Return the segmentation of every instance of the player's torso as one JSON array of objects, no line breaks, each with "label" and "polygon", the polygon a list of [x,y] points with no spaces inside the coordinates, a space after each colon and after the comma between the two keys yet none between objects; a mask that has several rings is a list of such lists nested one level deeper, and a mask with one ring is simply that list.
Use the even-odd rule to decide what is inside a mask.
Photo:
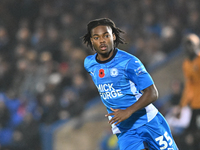
[{"label": "player's torso", "polygon": [[[114,58],[109,61],[105,63],[99,63],[96,59],[96,55],[88,56],[85,60],[84,64],[85,68],[90,74],[99,92],[102,101],[107,108],[108,113],[112,112],[109,108],[120,109],[125,109],[130,106],[134,104],[143,94],[138,90],[142,88],[138,84],[138,78],[137,76],[141,75],[143,79],[145,84],[151,85],[153,82],[149,80],[144,80],[146,75],[142,74],[143,72],[142,66],[138,63],[140,61],[133,56],[126,53],[118,50],[118,51]],[[151,104],[145,108],[139,110],[133,114],[126,120],[117,125],[117,132],[113,126],[113,134],[118,133],[118,127],[120,131],[124,131],[141,126],[152,119],[158,112],[156,108]],[[130,74],[130,67],[132,71]],[[129,65],[132,61],[131,66]],[[139,64],[135,66],[134,64]]]},{"label": "player's torso", "polygon": [[98,90],[102,100],[104,104],[108,107],[114,107],[119,108],[119,106],[122,108],[127,106],[127,102],[130,101],[135,101],[134,97],[131,98],[127,95],[133,94],[133,92],[137,93],[137,91],[133,91],[133,87],[131,92],[130,84],[132,84],[132,88],[134,85],[134,83],[130,81],[127,77],[126,72],[126,65],[129,60],[119,59],[121,58],[116,57],[109,62],[104,64],[97,64],[91,67],[90,71],[91,71],[90,75],[91,75],[94,82]]},{"label": "player's torso", "polygon": [[186,76],[190,78],[192,83],[195,84],[199,85],[200,81],[200,56],[197,57],[193,60],[192,61],[188,60],[185,60],[183,64],[183,69]]}]

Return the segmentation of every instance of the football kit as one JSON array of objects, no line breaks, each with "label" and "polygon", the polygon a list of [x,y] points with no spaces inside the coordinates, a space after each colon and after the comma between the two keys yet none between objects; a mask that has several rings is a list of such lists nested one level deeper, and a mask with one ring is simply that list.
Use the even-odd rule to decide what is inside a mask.
[{"label": "football kit", "polygon": [[[129,107],[135,103],[142,95],[142,91],[146,88],[154,84],[153,80],[147,71],[144,66],[138,58],[126,52],[116,48],[112,56],[108,60],[104,61],[99,61],[97,58],[97,53],[93,55],[87,56],[84,62],[84,66],[87,71],[91,76],[93,81],[97,88],[103,103],[106,106],[108,113],[112,113],[110,108],[117,109],[125,109]],[[135,112],[127,119],[123,121],[117,125],[112,124],[112,132],[117,135],[119,144],[120,150],[144,149],[146,144],[144,142],[148,144],[149,149],[155,149],[155,147],[159,149],[173,150],[177,150],[176,145],[173,140],[170,130],[164,118],[158,111],[153,104],[149,104],[149,105]],[[144,134],[147,132],[141,132],[144,127],[144,131],[151,130],[152,126],[160,132],[152,131],[159,134],[156,134],[149,132],[149,134]],[[153,143],[150,143],[149,139],[153,139]],[[162,121],[158,122],[158,117]],[[151,123],[151,127],[146,126]],[[113,118],[109,115],[109,119]],[[164,122],[165,125],[160,126]],[[157,123],[161,123],[159,127]]]}]

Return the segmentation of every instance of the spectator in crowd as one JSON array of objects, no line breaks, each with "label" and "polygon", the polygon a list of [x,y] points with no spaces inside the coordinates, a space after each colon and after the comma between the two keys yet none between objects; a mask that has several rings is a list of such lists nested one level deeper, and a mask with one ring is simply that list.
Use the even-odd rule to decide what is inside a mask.
[{"label": "spectator in crowd", "polygon": [[10,119],[10,113],[7,107],[6,106],[4,101],[2,100],[4,99],[0,99],[0,129],[8,126],[8,123]]},{"label": "spectator in crowd", "polygon": [[69,87],[64,90],[63,91],[62,96],[60,100],[61,110],[60,108],[59,115],[60,119],[67,119],[71,117],[74,117],[80,115],[84,108],[82,107],[84,104],[82,100],[81,102],[81,99],[80,94],[78,90],[72,87]]},{"label": "spectator in crowd", "polygon": [[[183,87],[182,84],[182,82],[177,79],[174,79],[171,84],[170,89],[171,87],[171,92],[167,102],[164,107],[166,112],[164,113],[165,115],[165,117],[170,127],[175,140],[177,144],[178,146],[179,144],[179,149],[184,149],[184,142],[185,144],[184,138],[181,137],[184,136],[184,133],[188,127],[190,123],[191,119],[192,112],[190,107],[188,105],[183,107],[179,113],[179,104],[181,99]],[[179,117],[176,116],[180,115],[179,116]]]},{"label": "spectator in crowd", "polygon": [[55,96],[51,93],[44,93],[46,94],[42,95],[41,100],[41,117],[40,122],[46,124],[46,125],[50,125],[51,124],[57,120],[58,120],[58,114],[59,110],[58,103],[55,98]]},{"label": "spectator in crowd", "polygon": [[13,133],[13,142],[11,146],[11,149],[14,150],[39,150],[40,148],[39,125],[37,121],[35,120],[34,119],[31,113],[27,112],[23,119],[23,121],[16,127],[14,132]]}]

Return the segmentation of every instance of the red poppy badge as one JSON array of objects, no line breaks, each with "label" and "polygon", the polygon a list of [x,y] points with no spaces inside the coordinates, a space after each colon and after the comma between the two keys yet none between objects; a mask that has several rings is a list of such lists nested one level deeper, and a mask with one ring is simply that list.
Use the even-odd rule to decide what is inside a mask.
[{"label": "red poppy badge", "polygon": [[106,75],[105,74],[104,69],[100,69],[99,72],[99,77],[102,78]]}]

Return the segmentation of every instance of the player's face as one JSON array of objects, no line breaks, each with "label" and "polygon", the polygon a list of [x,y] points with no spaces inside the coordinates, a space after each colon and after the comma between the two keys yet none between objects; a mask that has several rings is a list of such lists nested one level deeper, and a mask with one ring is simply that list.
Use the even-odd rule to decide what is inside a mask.
[{"label": "player's face", "polygon": [[115,34],[111,32],[113,31],[112,30],[111,27],[107,26],[105,26],[101,25],[96,27],[91,30],[91,42],[94,48],[98,54],[102,56],[106,56],[109,57],[110,53],[114,48],[114,41],[116,38]]},{"label": "player's face", "polygon": [[198,48],[198,47],[194,42],[194,41],[189,40],[185,42],[184,45],[184,49],[187,55],[192,57],[196,55],[196,51]]}]

